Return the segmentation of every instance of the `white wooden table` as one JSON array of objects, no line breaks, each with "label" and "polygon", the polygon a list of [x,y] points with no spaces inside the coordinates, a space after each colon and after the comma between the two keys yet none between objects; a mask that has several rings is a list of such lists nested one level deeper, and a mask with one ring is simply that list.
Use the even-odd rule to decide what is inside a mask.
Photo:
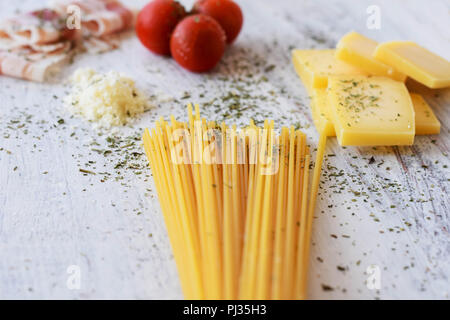
[{"label": "white wooden table", "polygon": [[[309,1],[240,1],[245,17],[245,25],[236,43],[228,49],[220,65],[209,75],[195,75],[183,70],[173,60],[155,56],[145,50],[133,36],[125,39],[119,50],[100,55],[79,55],[52,84],[37,84],[0,76],[0,298],[117,299],[165,299],[182,298],[176,270],[151,176],[139,141],[110,137],[140,136],[144,127],[151,126],[156,117],[174,114],[181,119],[186,119],[185,104],[190,101],[202,103],[202,113],[210,119],[223,119],[233,100],[227,99],[234,93],[240,93],[239,103],[250,107],[238,118],[235,112],[227,119],[228,123],[244,123],[251,117],[271,116],[278,126],[293,124],[303,127],[310,138],[309,143],[314,149],[318,137],[311,120],[308,97],[290,62],[290,48],[332,48],[340,36],[353,29],[379,41],[399,39],[413,40],[450,60],[450,6],[448,1]],[[450,251],[449,150],[450,90],[431,91],[419,88],[443,125],[440,136],[417,136],[413,147],[341,148],[333,137],[329,140],[313,229],[313,243],[310,262],[309,297],[313,299],[433,298],[448,299],[450,292]],[[91,124],[70,115],[62,104],[62,98],[70,88],[61,82],[77,68],[87,66],[103,71],[116,70],[126,72],[150,95],[161,92],[176,99],[170,102],[156,100],[158,106],[145,114],[134,124],[100,136]],[[0,0],[0,18],[41,6],[39,1],[11,1]],[[381,8],[381,30],[368,30],[366,8],[373,3]],[[367,268],[372,264],[380,271],[381,286],[379,290],[367,287]],[[71,282],[80,270],[80,288]],[[127,1],[139,9],[146,1]],[[89,170],[97,174],[83,174],[80,169]],[[249,97],[245,97],[241,90],[248,90]]]}]

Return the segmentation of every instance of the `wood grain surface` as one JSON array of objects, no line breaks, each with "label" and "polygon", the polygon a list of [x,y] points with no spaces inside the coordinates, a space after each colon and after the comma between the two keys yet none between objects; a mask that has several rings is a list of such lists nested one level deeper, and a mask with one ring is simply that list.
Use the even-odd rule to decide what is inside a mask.
[{"label": "wood grain surface", "polygon": [[[278,128],[292,124],[306,131],[312,150],[317,145],[318,135],[312,124],[308,97],[291,64],[289,51],[294,48],[330,48],[346,32],[354,30],[380,41],[395,40],[413,40],[450,60],[450,5],[448,1],[385,1],[241,0],[241,4],[245,17],[244,28],[236,43],[229,47],[221,63],[213,72],[202,75],[192,74],[179,67],[173,60],[153,55],[143,48],[133,34],[125,35],[120,49],[99,55],[81,54],[49,83],[41,84],[0,77],[0,299],[181,299],[182,295],[161,212],[140,140],[143,128],[151,126],[156,118],[173,114],[179,119],[186,119],[186,102],[198,102],[207,118],[242,124],[250,119],[273,118]],[[439,136],[417,136],[412,147],[341,148],[333,137],[328,142],[313,229],[308,291],[310,299],[449,299],[450,283],[450,250],[449,151],[450,89],[431,91],[415,83],[408,83],[414,90],[422,93],[442,124]],[[61,101],[70,89],[65,79],[79,67],[90,67],[103,72],[115,70],[127,73],[151,97],[155,107],[131,124],[112,130],[97,130],[92,124],[70,114]],[[45,5],[44,1],[12,1],[0,0],[0,18]],[[378,5],[381,11],[381,29],[369,30],[366,25],[368,5]],[[381,289],[372,289],[366,285],[371,272],[377,268],[380,273]],[[73,269],[80,270],[80,288],[69,286]],[[140,8],[146,1],[126,1],[131,7]],[[181,1],[189,7],[193,1]]]}]

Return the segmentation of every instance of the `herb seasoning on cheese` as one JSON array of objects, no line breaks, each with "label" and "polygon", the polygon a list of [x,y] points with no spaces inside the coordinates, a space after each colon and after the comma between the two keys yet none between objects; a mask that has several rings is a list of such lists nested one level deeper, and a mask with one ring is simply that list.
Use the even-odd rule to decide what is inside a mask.
[{"label": "herb seasoning on cheese", "polygon": [[73,86],[72,92],[65,98],[65,102],[72,111],[90,121],[95,122],[102,127],[108,127],[126,124],[133,117],[145,111],[151,107],[146,96],[140,90],[136,88],[134,80],[120,73],[113,71],[104,74],[98,73],[89,68],[85,68],[76,70],[71,79]]},{"label": "herb seasoning on cheese", "polygon": [[410,145],[414,142],[415,129],[414,110],[409,93],[404,83],[384,77],[374,77],[345,75],[347,76],[332,76],[328,78],[328,105],[338,141],[342,146],[351,145],[363,146],[372,145]]}]

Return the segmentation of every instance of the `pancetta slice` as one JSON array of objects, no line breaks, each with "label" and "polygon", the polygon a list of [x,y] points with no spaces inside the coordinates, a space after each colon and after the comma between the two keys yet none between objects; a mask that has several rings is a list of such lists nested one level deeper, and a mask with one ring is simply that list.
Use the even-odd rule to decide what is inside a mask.
[{"label": "pancetta slice", "polygon": [[118,37],[112,36],[111,36],[104,38],[90,37],[85,39],[82,44],[84,49],[89,53],[94,54],[102,53],[105,52],[110,51],[119,47],[119,41]]},{"label": "pancetta slice", "polygon": [[0,42],[4,45],[0,45],[0,49],[5,46],[4,44],[7,43],[9,47],[29,45],[39,45],[53,43],[60,41],[71,39],[75,36],[76,30],[67,29],[65,16],[63,16],[54,10],[50,9],[42,9],[13,17],[5,20],[0,23]]},{"label": "pancetta slice", "polygon": [[23,48],[7,51],[0,51],[0,74],[12,77],[39,82],[45,81],[50,75],[56,73],[62,65],[64,65],[72,56],[74,52],[71,42],[67,41],[66,42],[48,47],[46,48],[47,52],[34,51],[31,47]]},{"label": "pancetta slice", "polygon": [[[33,81],[43,81],[71,58],[77,48],[84,44],[87,50],[93,52],[103,52],[116,48],[118,44],[116,37],[118,33],[131,27],[134,21],[134,13],[124,6],[117,0],[56,0],[50,9],[44,9],[18,15],[0,22],[0,74]],[[73,21],[73,14],[79,13],[80,28],[76,28],[77,24],[68,23]]]},{"label": "pancetta slice", "polygon": [[116,0],[61,0],[52,2],[54,9],[62,14],[68,12],[69,6],[77,6],[81,12],[81,24],[85,35],[90,36],[101,37],[106,36],[123,31],[129,28],[133,25],[134,15],[132,11]]}]

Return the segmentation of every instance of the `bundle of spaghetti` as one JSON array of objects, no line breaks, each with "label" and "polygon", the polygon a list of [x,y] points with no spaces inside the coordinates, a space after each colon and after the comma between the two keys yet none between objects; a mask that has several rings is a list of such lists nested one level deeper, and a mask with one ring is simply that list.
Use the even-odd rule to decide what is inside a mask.
[{"label": "bundle of spaghetti", "polygon": [[262,129],[251,121],[249,126],[241,130],[201,118],[198,105],[193,113],[192,106],[188,104],[188,123],[178,122],[172,115],[170,123],[161,118],[151,130],[146,129],[143,138],[145,149],[150,165],[185,297],[191,299],[306,299],[307,270],[312,223],[326,138],[321,134],[311,185],[309,180],[310,154],[305,134],[293,128],[282,128],[280,135],[275,134],[273,121],[266,120]]}]

